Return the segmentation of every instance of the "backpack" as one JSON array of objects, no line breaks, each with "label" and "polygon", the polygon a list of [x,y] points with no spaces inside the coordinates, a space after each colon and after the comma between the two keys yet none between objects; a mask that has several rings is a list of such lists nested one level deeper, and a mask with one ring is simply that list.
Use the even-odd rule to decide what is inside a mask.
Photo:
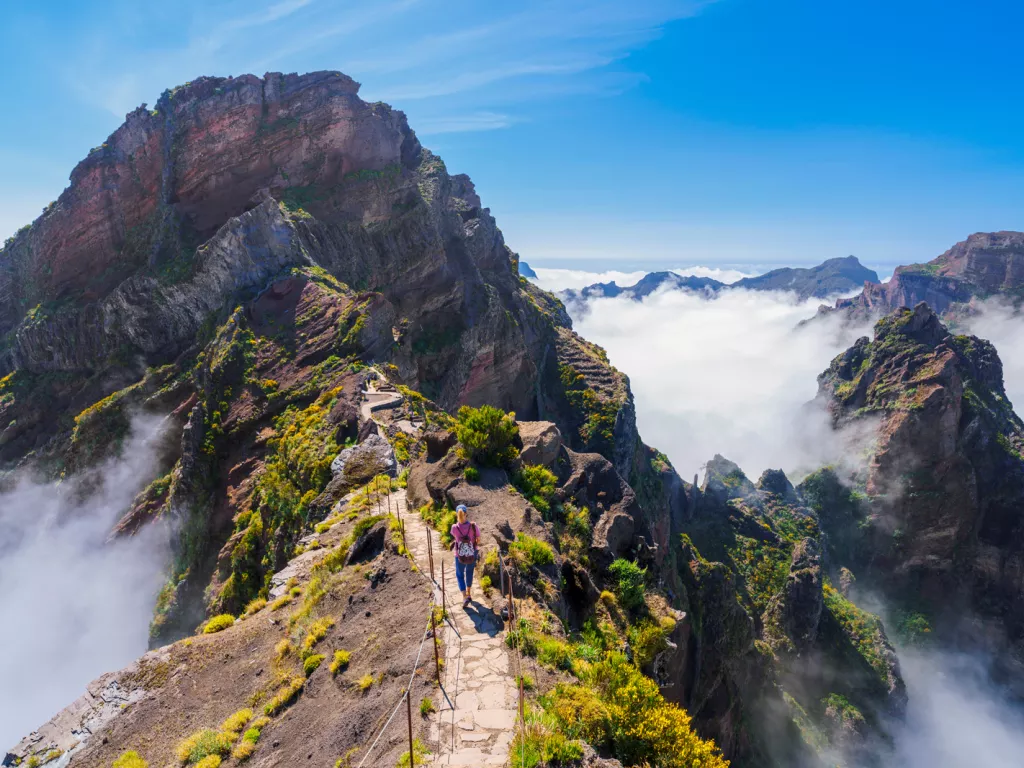
[{"label": "backpack", "polygon": [[[468,538],[459,542],[456,549],[456,555],[460,563],[467,565],[474,563],[477,555],[475,545]],[[470,522],[470,534],[473,534],[475,529],[475,523]],[[457,524],[460,534],[462,533],[461,529]]]}]

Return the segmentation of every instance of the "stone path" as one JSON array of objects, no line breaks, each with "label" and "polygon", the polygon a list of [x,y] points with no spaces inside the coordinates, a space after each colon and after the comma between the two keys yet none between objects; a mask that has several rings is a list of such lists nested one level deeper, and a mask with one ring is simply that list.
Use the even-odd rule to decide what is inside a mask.
[{"label": "stone path", "polygon": [[[433,766],[498,766],[507,764],[518,713],[518,692],[504,641],[503,621],[491,609],[476,601],[464,610],[455,575],[453,554],[442,547],[438,533],[428,526],[417,513],[408,509],[405,489],[392,493],[391,503],[396,505],[406,526],[406,544],[419,570],[430,579],[427,537],[431,537],[435,572],[435,594],[438,605],[442,603],[441,568],[444,563],[446,605],[450,619],[439,631],[444,647],[443,684],[435,702],[438,711],[432,716],[429,739]],[[396,404],[404,399],[399,393],[378,389],[378,380],[370,379],[360,409],[364,419],[374,418],[374,412]],[[419,432],[410,421],[400,420],[398,428],[410,433]],[[482,596],[476,583],[473,596]],[[480,575],[478,566],[475,577],[478,582]]]},{"label": "stone path", "polygon": [[[440,603],[441,560],[444,560],[447,609],[455,628],[446,623],[443,632],[445,655],[444,685],[436,702],[438,710],[431,725],[430,744],[436,766],[489,766],[506,764],[515,729],[518,710],[518,693],[506,650],[502,619],[489,608],[475,601],[464,610],[455,577],[453,553],[443,549],[437,532],[427,526],[417,514],[405,514],[404,490],[399,502],[406,525],[406,542],[418,568],[429,577],[427,535],[432,536],[438,601]],[[474,586],[475,596],[480,598],[479,587]]]}]

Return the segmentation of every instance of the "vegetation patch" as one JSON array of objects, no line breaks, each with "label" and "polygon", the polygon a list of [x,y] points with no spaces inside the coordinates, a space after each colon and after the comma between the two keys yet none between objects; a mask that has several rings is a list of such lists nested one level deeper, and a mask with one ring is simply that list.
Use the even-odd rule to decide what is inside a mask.
[{"label": "vegetation patch", "polygon": [[614,561],[609,567],[609,573],[616,581],[616,594],[621,605],[630,611],[638,611],[644,604],[646,571],[633,562],[620,558]]},{"label": "vegetation patch", "polygon": [[327,422],[327,417],[341,391],[334,389],[323,393],[306,409],[291,407],[275,420],[275,437],[268,441],[269,452],[264,471],[257,481],[252,509],[238,516],[235,527],[242,534],[231,554],[231,574],[220,593],[222,605],[241,606],[258,597],[266,598],[271,575],[285,565],[277,560],[275,548],[267,545],[282,533],[287,541],[296,541],[308,521],[309,506],[331,479],[330,464],[338,450],[332,426]]},{"label": "vegetation patch", "polygon": [[112,764],[113,768],[148,768],[148,762],[141,757],[138,752],[131,750],[124,753],[114,760]]},{"label": "vegetation patch", "polygon": [[349,666],[351,655],[349,651],[339,649],[334,651],[333,657],[329,669],[333,677],[337,675],[344,670]]},{"label": "vegetation patch", "polygon": [[506,413],[494,407],[486,405],[479,408],[464,406],[459,410],[455,430],[463,456],[482,466],[502,467],[510,463],[518,456],[518,450],[514,444],[519,432],[514,413]]},{"label": "vegetation patch", "polygon": [[520,570],[525,571],[532,567],[540,567],[552,564],[554,560],[554,553],[550,544],[521,532],[516,534],[516,539],[509,546],[508,552],[511,559],[519,566]]},{"label": "vegetation patch", "polygon": [[513,476],[512,483],[519,491],[547,520],[551,512],[557,483],[557,477],[546,467],[539,465],[526,465]]},{"label": "vegetation patch", "polygon": [[207,729],[195,733],[177,745],[175,752],[179,761],[186,764],[200,764],[202,760],[212,756],[221,756],[229,753],[235,739],[233,734],[219,732],[211,729]]},{"label": "vegetation patch", "polygon": [[882,684],[887,686],[888,668],[880,652],[885,644],[881,622],[877,617],[859,608],[826,582],[823,586],[825,607],[839,624],[858,652],[878,675]]},{"label": "vegetation patch", "polygon": [[235,621],[235,617],[229,614],[221,614],[210,619],[205,626],[203,630],[203,634],[213,634],[224,630],[234,625]]}]

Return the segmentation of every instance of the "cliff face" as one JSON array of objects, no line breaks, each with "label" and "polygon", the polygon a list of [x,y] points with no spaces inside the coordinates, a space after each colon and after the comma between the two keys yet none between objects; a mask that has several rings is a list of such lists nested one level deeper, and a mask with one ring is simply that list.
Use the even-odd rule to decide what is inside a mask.
[{"label": "cliff face", "polygon": [[887,284],[866,283],[862,295],[837,301],[835,308],[863,317],[877,317],[902,307],[911,308],[924,301],[939,315],[952,315],[976,298],[981,299],[996,295],[1004,295],[1016,302],[1020,300],[1024,286],[1024,233],[1004,231],[993,233],[978,233],[972,235],[932,261],[922,264],[898,267]]},{"label": "cliff face", "polygon": [[[0,378],[12,373],[42,401],[59,401],[75,412],[142,375],[145,367],[171,363],[197,353],[227,309],[262,292],[284,269],[319,267],[355,290],[377,294],[387,311],[391,338],[372,354],[397,366],[403,378],[447,408],[483,402],[560,421],[573,436],[590,421],[620,422],[619,432],[594,427],[580,437],[580,444],[630,456],[637,439],[623,379],[614,387],[616,403],[578,398],[560,379],[559,351],[576,349],[567,317],[558,303],[517,276],[518,262],[466,176],[449,176],[441,160],[422,148],[400,112],[358,99],[356,84],[338,72],[305,75],[201,79],[163,94],[155,110],[137,109],[113,135],[74,170],[69,188],[39,219],[7,243],[0,254]],[[68,428],[26,395],[6,408],[0,459],[15,464],[28,449],[59,450],[48,440]]]},{"label": "cliff face", "polygon": [[1024,597],[1024,521],[1020,513],[1024,499],[1024,425],[1013,411],[1003,388],[1002,366],[992,344],[974,337],[951,335],[928,306],[920,303],[913,309],[899,309],[877,323],[873,340],[862,339],[837,359],[818,380],[836,424],[867,418],[878,419],[877,442],[872,452],[865,479],[870,524],[837,534],[838,541],[860,553],[858,577],[868,576],[909,607],[922,610],[938,626],[964,642],[969,635],[994,646],[1021,638],[1024,628],[1019,619]]},{"label": "cliff face", "polygon": [[[68,298],[89,300],[105,296],[130,270],[148,267],[156,270],[188,257],[185,251],[210,237],[225,221],[244,212],[252,195],[264,187],[277,191],[314,184],[331,186],[354,174],[415,168],[420,147],[401,113],[381,105],[369,105],[357,98],[358,85],[340,73],[321,72],[303,76],[271,74],[264,77],[204,78],[163,94],[152,112],[143,107],[129,114],[125,123],[73,170],[69,187],[28,230],[20,232],[4,249],[0,295],[7,296],[0,319],[0,334],[10,331],[29,307]],[[380,218],[391,213],[362,198],[345,212],[357,220]]]}]

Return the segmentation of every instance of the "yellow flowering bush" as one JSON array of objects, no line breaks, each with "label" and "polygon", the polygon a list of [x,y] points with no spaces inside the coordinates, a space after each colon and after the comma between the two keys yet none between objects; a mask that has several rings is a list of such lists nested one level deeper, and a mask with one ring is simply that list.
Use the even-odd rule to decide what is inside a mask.
[{"label": "yellow flowering bush", "polygon": [[568,732],[598,743],[609,742],[614,755],[627,765],[647,764],[654,768],[727,768],[728,764],[713,741],[701,739],[692,729],[690,716],[681,708],[664,700],[655,681],[645,677],[622,653],[606,653],[603,660],[587,667],[583,677],[587,686],[559,686],[546,702],[547,712],[555,717]]}]

